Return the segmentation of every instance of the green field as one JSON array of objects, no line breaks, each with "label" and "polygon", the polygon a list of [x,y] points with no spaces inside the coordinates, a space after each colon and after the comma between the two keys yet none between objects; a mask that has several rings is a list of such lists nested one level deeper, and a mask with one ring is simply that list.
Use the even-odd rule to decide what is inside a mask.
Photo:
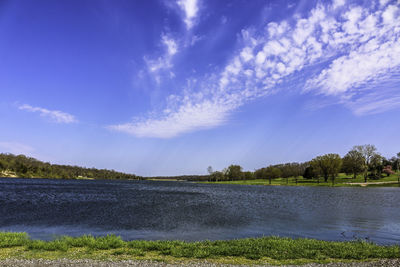
[{"label": "green field", "polygon": [[248,264],[299,264],[311,262],[317,262],[322,263],[344,261],[363,261],[398,258],[400,254],[400,249],[399,245],[387,246],[380,246],[362,241],[340,242],[334,242],[309,239],[296,239],[273,237],[255,238],[221,241],[186,242],[182,241],[124,241],[119,237],[114,236],[98,237],[87,236],[75,237],[62,237],[53,241],[32,240],[26,233],[20,233],[0,232],[0,261],[8,258],[23,259],[59,259],[63,258],[74,259],[119,260],[151,260],[175,263],[189,262],[205,260],[217,263]]},{"label": "green field", "polygon": [[[328,182],[324,182],[323,178],[319,178],[319,184],[317,179],[304,179],[303,177],[299,177],[296,185],[296,179],[293,177],[287,178],[289,179],[283,178],[271,179],[271,185],[294,186],[332,186],[332,182],[329,178]],[[399,172],[386,177],[386,175],[382,178],[377,180],[373,180],[369,179],[366,186],[371,187],[399,187],[398,180],[400,174]],[[341,172],[336,179],[334,186],[338,187],[349,186],[363,186],[356,184],[350,184],[353,183],[364,183],[364,179],[362,175],[358,175],[355,180],[351,175],[347,175]],[[228,184],[251,185],[269,185],[269,179],[256,179],[254,180],[245,180],[229,181],[207,182],[203,183],[218,184]],[[375,183],[382,183],[380,184],[373,184]]]}]

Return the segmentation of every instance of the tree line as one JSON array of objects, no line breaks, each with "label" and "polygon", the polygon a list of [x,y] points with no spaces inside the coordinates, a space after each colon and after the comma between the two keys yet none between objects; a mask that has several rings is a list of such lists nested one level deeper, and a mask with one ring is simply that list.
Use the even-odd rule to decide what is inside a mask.
[{"label": "tree line", "polygon": [[6,172],[13,172],[17,177],[33,178],[31,177],[40,178],[58,178],[67,179],[86,178],[109,179],[139,179],[142,178],[133,174],[128,174],[112,170],[91,168],[87,168],[75,166],[51,164],[49,163],[40,161],[34,158],[23,155],[3,154],[0,154],[0,176]]},{"label": "tree line", "polygon": [[[195,181],[227,181],[261,179],[266,179],[271,183],[273,179],[282,178],[288,183],[290,178],[294,178],[296,184],[299,178],[312,179],[316,179],[318,183],[321,181],[326,182],[331,181],[333,185],[339,173],[345,173],[355,178],[361,175],[366,183],[369,179],[376,180],[381,178],[385,175],[389,176],[400,170],[400,153],[388,159],[384,157],[379,153],[374,145],[359,145],[352,148],[343,158],[336,154],[327,154],[316,157],[310,161],[301,163],[294,162],[281,164],[271,165],[252,171],[244,171],[240,165],[231,165],[221,171],[214,171],[210,165],[207,170],[209,175],[188,175],[168,177],[155,177],[156,178],[173,178],[178,180]],[[0,154],[0,177],[8,172],[13,172],[17,177],[56,178],[70,179],[83,178],[112,179],[148,179],[153,177],[144,178],[133,174],[128,174],[111,170],[64,165],[52,164],[40,161],[34,158],[22,155],[4,154]]]},{"label": "tree line", "polygon": [[[331,181],[333,185],[339,173],[345,173],[352,176],[355,179],[358,175],[362,175],[366,183],[370,179],[376,180],[381,178],[385,175],[389,176],[400,169],[400,152],[395,156],[389,159],[385,158],[379,153],[373,144],[354,146],[343,158],[338,154],[327,154],[316,157],[310,161],[302,163],[289,163],[272,165],[258,169],[253,172],[249,171],[243,171],[241,165],[231,165],[221,171],[214,171],[210,165],[207,170],[209,173],[208,181],[229,181],[238,180],[267,179],[271,185],[272,179],[281,178],[286,179],[287,184],[289,178],[294,178],[297,184],[299,176],[308,179],[317,179],[318,184],[321,178],[325,182]],[[400,182],[400,174],[399,176],[399,184]]]}]

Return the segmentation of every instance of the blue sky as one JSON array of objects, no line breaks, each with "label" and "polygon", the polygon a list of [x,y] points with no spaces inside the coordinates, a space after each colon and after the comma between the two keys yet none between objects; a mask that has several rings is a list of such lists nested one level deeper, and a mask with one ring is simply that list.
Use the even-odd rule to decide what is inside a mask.
[{"label": "blue sky", "polygon": [[210,164],[216,171],[234,163],[249,171],[275,163],[309,160],[324,153],[338,153],[343,156],[354,145],[374,143],[383,156],[390,157],[399,152],[400,112],[400,1],[377,1],[280,1],[253,0],[211,1],[202,0],[106,1],[64,1],[41,0],[37,1],[0,1],[0,152],[21,153],[54,163],[113,169],[148,176],[190,174],[204,174]]}]

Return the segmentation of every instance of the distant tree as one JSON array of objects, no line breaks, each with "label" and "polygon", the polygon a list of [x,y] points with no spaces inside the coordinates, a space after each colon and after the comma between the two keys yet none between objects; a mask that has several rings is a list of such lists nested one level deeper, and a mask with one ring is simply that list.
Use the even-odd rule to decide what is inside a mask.
[{"label": "distant tree", "polygon": [[[396,167],[397,165],[396,171],[398,171],[400,171],[400,151],[398,154],[397,152],[397,156]],[[399,172],[398,177],[398,182],[400,186],[400,172]]]},{"label": "distant tree", "polygon": [[282,164],[274,165],[274,168],[275,167],[279,169],[280,169],[281,173],[281,177],[284,178],[288,178],[292,176],[292,168],[291,163],[284,163],[286,164]]},{"label": "distant tree", "polygon": [[213,172],[213,173],[209,175],[209,180],[212,181],[218,181],[216,182],[224,180],[225,176],[222,172],[218,171],[217,171]]},{"label": "distant tree", "polygon": [[292,163],[292,175],[295,179],[295,182],[297,185],[298,181],[298,177],[302,176],[304,173],[306,166],[306,164],[296,163]]},{"label": "distant tree", "polygon": [[242,179],[242,175],[243,175],[242,171],[242,167],[238,165],[230,165],[227,170],[226,176],[227,176],[229,180],[238,180]]},{"label": "distant tree", "polygon": [[[400,152],[398,153],[397,153],[396,168],[397,166],[396,171],[398,171],[400,170]],[[398,177],[398,182],[400,186],[400,172],[399,172]]]},{"label": "distant tree", "polygon": [[24,163],[26,163],[25,157],[21,155],[18,155],[15,161],[14,168],[13,168],[15,172],[22,174],[23,174],[27,173],[28,169],[28,165]]},{"label": "distant tree", "polygon": [[356,179],[357,175],[358,174],[363,172],[365,167],[364,164],[364,158],[362,154],[358,151],[353,149],[346,154],[343,159],[343,165],[342,167],[344,171],[348,174],[353,174],[353,178]]},{"label": "distant tree", "polygon": [[303,176],[306,179],[312,179],[316,177],[316,174],[313,167],[311,165],[307,167],[306,167],[304,171]]},{"label": "distant tree", "polygon": [[390,165],[392,166],[392,170],[396,172],[397,170],[397,166],[398,168],[397,163],[398,162],[397,159],[398,161],[397,157],[393,156],[389,161],[390,161]]},{"label": "distant tree", "polygon": [[295,162],[291,162],[293,163],[287,163],[275,165],[273,165],[273,167],[278,168],[281,172],[280,178],[281,177],[286,179],[286,184],[288,184],[289,180],[290,177],[294,177],[297,184],[297,179],[298,177],[303,175],[305,167],[305,166],[306,165]]},{"label": "distant tree", "polygon": [[382,164],[384,167],[388,165],[391,165],[393,168],[392,164],[393,166],[393,161],[392,163],[391,159],[388,159],[384,157],[382,157]]},{"label": "distant tree", "polygon": [[213,169],[212,166],[210,166],[207,168],[207,172],[211,175],[213,173]]},{"label": "distant tree", "polygon": [[388,165],[384,167],[382,171],[384,173],[388,176],[392,175],[390,174],[394,174],[396,173],[392,170],[392,166],[390,165]]},{"label": "distant tree", "polygon": [[267,168],[260,168],[262,169],[257,169],[254,173],[254,178],[257,179],[267,179],[266,175],[265,174],[265,169]]},{"label": "distant tree", "polygon": [[228,176],[227,177],[228,173],[228,168],[225,168],[221,171],[223,175],[227,178]]},{"label": "distant tree", "polygon": [[28,177],[51,178],[60,178],[71,179],[80,177],[89,177],[89,169],[92,174],[93,178],[112,179],[136,179],[140,178],[132,174],[119,173],[119,172],[107,170],[90,169],[74,166],[61,165],[53,164],[42,162],[33,158],[22,155],[17,156],[12,154],[0,154],[0,160],[5,170],[9,170],[14,172],[20,177]]},{"label": "distant tree", "polygon": [[254,179],[254,173],[250,171],[245,171],[247,172],[243,172],[243,178],[246,180],[250,180]]},{"label": "distant tree", "polygon": [[268,178],[269,182],[269,184],[271,184],[273,179],[277,178],[281,176],[282,172],[279,168],[272,166],[268,166],[270,167],[265,168],[264,173],[265,171],[265,176]]},{"label": "distant tree", "polygon": [[341,168],[342,162],[342,161],[341,157],[337,154],[326,154],[326,155],[315,157],[311,162],[311,164],[316,171],[324,177],[324,181],[327,182],[329,177],[330,176],[332,180],[332,184],[334,184],[334,181],[338,174]]},{"label": "distant tree", "polygon": [[380,179],[381,177],[382,172],[383,168],[383,157],[380,155],[376,153],[371,157],[369,165],[370,177],[373,179]]},{"label": "distant tree", "polygon": [[364,179],[366,183],[368,179],[368,169],[370,168],[371,162],[372,157],[376,154],[377,154],[377,150],[375,146],[373,145],[368,144],[366,145],[361,145],[355,146],[354,145],[353,150],[357,151],[363,155],[364,163]]}]

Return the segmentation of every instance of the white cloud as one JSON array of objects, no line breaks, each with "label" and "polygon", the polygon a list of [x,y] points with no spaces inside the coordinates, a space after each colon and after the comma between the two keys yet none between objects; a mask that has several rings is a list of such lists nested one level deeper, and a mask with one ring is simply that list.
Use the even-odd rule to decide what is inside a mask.
[{"label": "white cloud", "polygon": [[35,107],[25,104],[18,107],[21,110],[25,110],[31,112],[36,112],[40,114],[40,116],[49,118],[53,121],[57,123],[74,123],[78,122],[76,118],[72,115],[61,111],[55,110],[50,110],[43,108],[39,107]]},{"label": "white cloud", "polygon": [[[174,39],[173,37],[164,33],[161,36],[161,44],[163,48],[162,52],[155,56],[144,56],[143,59],[146,64],[147,68],[147,72],[159,85],[163,77],[175,78],[175,73],[171,70],[174,66],[173,63],[173,59],[179,51],[179,48],[185,48],[189,46],[192,46],[203,38],[201,36],[193,35],[189,35],[188,31],[183,37],[179,37]],[[184,15],[184,21],[188,30],[190,30],[194,24],[194,22],[198,12],[198,0],[180,0],[175,3],[171,5],[168,1],[166,5],[170,8],[176,8],[176,4],[181,9]],[[138,78],[143,77],[143,70],[139,72]]]},{"label": "white cloud", "polygon": [[[400,18],[398,13],[393,12],[393,6],[389,6],[383,13],[378,11],[373,14],[364,15],[364,20],[360,14],[367,13],[359,8],[353,8],[356,12],[350,11],[353,15],[346,14],[343,16],[349,20],[344,23],[345,35],[345,39],[352,40],[352,49],[343,55],[338,57],[316,77],[309,80],[306,86],[307,89],[314,88],[318,89],[320,93],[327,95],[340,95],[345,98],[357,93],[357,88],[374,80],[385,78],[387,73],[389,73],[400,65]],[[352,26],[346,27],[349,21],[351,21]],[[379,26],[376,21],[384,21]],[[364,24],[364,28],[358,27]],[[360,23],[353,23],[358,20]],[[389,11],[390,15],[386,15]],[[382,18],[379,17],[382,13]],[[388,20],[387,16],[391,17]]]},{"label": "white cloud", "polygon": [[173,38],[163,34],[161,37],[161,43],[163,47],[164,51],[163,51],[162,55],[155,59],[151,59],[147,57],[144,57],[144,60],[146,63],[148,71],[153,76],[155,80],[159,83],[161,82],[161,73],[166,71],[170,78],[175,76],[170,70],[173,66],[172,62],[173,58],[178,52],[178,46],[177,42]]},{"label": "white cloud", "polygon": [[18,154],[24,154],[26,155],[31,153],[34,149],[30,146],[21,143],[15,142],[0,142],[0,153],[5,153]]},{"label": "white cloud", "polygon": [[389,5],[386,10],[383,12],[382,16],[385,23],[390,24],[394,22],[394,20],[398,20],[399,14],[399,7],[394,5]]},{"label": "white cloud", "polygon": [[167,35],[163,35],[162,38],[162,42],[167,48],[167,53],[169,56],[173,56],[174,55],[178,52],[178,48],[175,40],[166,36]]},{"label": "white cloud", "polygon": [[[398,88],[390,91],[381,89],[376,86],[365,86],[371,84],[376,84],[400,73],[400,9],[394,5],[384,5],[364,7],[355,5],[347,6],[340,1],[336,1],[331,5],[318,4],[306,17],[295,17],[295,21],[271,22],[260,27],[260,31],[242,30],[242,45],[219,73],[212,74],[186,88],[180,97],[173,97],[173,105],[167,100],[167,106],[161,114],[147,118],[142,118],[134,122],[110,126],[114,130],[125,132],[141,137],[154,137],[169,138],[188,132],[217,126],[227,121],[234,110],[253,99],[276,92],[285,79],[297,75],[307,77],[304,84],[295,84],[299,92],[323,94],[351,109],[356,115],[371,114],[399,106],[398,101],[400,94]],[[379,90],[380,96],[371,97],[373,90]],[[312,77],[303,74],[312,68]],[[337,10],[332,6],[341,7]],[[387,99],[390,92],[391,100]],[[385,105],[384,109],[378,105]],[[398,77],[394,82],[399,82]]]},{"label": "white cloud", "polygon": [[381,6],[385,6],[389,1],[390,0],[381,0],[379,1]]},{"label": "white cloud", "polygon": [[149,119],[143,121],[132,123],[127,123],[109,126],[110,129],[120,131],[140,137],[171,138],[183,133],[191,132],[200,129],[211,128],[220,125],[225,122],[229,112],[233,110],[237,106],[233,103],[217,103],[206,100],[196,104],[188,102],[180,106],[178,110],[169,113],[165,116],[161,118]]},{"label": "white cloud", "polygon": [[344,5],[345,4],[345,0],[333,0],[333,8],[335,9]]},{"label": "white cloud", "polygon": [[396,108],[400,107],[400,95],[398,91],[396,95],[396,93],[389,89],[390,90],[386,90],[391,94],[383,94],[379,91],[373,92],[368,94],[363,97],[350,102],[346,102],[345,105],[352,110],[353,110],[354,114],[360,116],[380,113]]},{"label": "white cloud", "polygon": [[323,70],[319,76],[308,81],[307,87],[315,87],[319,88],[321,93],[328,95],[335,95],[342,94],[353,88],[361,85],[374,79],[378,79],[392,68],[400,65],[400,44],[398,40],[392,40],[381,44],[375,43],[373,39],[346,55],[335,59],[329,67]]},{"label": "white cloud", "polygon": [[179,0],[177,3],[184,13],[185,17],[184,16],[184,21],[188,30],[189,30],[193,27],[195,18],[196,18],[198,11],[198,1],[196,0]]},{"label": "white cloud", "polygon": [[343,29],[349,34],[354,34],[358,32],[359,28],[359,21],[362,17],[362,15],[363,9],[360,7],[354,7],[343,15],[343,17],[347,20],[343,25]]},{"label": "white cloud", "polygon": [[247,47],[245,47],[240,54],[243,59],[244,62],[248,62],[249,60],[253,59],[254,56],[253,56],[251,48]]}]

